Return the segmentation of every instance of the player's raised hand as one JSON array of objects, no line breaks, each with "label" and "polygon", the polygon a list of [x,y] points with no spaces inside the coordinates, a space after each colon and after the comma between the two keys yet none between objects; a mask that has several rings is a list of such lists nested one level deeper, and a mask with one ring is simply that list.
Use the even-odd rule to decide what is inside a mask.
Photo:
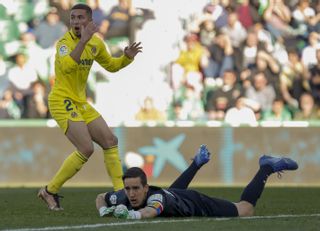
[{"label": "player's raised hand", "polygon": [[142,52],[142,49],[141,42],[135,43],[137,42],[135,42],[130,45],[126,47],[125,46],[124,52],[127,57],[131,59],[132,59],[140,52]]},{"label": "player's raised hand", "polygon": [[85,26],[81,26],[81,41],[85,43],[89,41],[93,35],[95,33],[99,31],[99,27],[92,21],[90,22]]}]

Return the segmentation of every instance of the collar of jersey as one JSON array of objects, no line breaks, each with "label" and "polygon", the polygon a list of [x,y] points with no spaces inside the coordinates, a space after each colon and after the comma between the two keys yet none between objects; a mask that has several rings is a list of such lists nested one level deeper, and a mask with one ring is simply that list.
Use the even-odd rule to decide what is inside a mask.
[{"label": "collar of jersey", "polygon": [[76,41],[80,39],[81,38],[78,38],[73,32],[71,28],[69,31],[69,32],[73,40],[77,40]]}]

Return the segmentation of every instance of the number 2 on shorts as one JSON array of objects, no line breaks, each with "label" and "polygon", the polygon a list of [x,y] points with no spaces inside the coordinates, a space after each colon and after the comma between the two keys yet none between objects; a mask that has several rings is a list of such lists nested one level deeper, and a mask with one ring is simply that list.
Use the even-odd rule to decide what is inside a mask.
[{"label": "number 2 on shorts", "polygon": [[67,111],[69,111],[73,110],[72,104],[71,100],[67,99],[65,99],[64,102],[64,104],[67,106],[65,107]]}]

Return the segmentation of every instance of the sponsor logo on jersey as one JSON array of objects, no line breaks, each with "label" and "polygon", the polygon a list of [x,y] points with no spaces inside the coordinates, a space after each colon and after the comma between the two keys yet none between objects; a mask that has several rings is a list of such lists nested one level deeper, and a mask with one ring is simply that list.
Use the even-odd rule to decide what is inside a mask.
[{"label": "sponsor logo on jersey", "polygon": [[93,59],[81,59],[80,62],[81,65],[87,66],[91,66],[93,63]]},{"label": "sponsor logo on jersey", "polygon": [[61,56],[65,56],[68,52],[68,47],[65,45],[61,45],[59,49],[59,55]]},{"label": "sponsor logo on jersey", "polygon": [[117,196],[114,194],[113,193],[110,197],[110,199],[109,199],[111,204],[115,205],[116,203],[117,205]]}]

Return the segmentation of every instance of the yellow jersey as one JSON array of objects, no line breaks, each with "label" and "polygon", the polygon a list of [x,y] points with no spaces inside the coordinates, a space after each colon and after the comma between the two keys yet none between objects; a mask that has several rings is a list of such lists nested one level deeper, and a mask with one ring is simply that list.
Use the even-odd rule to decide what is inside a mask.
[{"label": "yellow jersey", "polygon": [[55,83],[50,93],[49,98],[66,97],[71,99],[76,102],[81,103],[86,102],[86,85],[89,72],[94,61],[98,62],[103,68],[110,72],[115,72],[121,69],[131,63],[133,60],[124,55],[120,57],[112,57],[107,51],[104,43],[98,36],[94,35],[92,37],[87,43],[84,50],[81,55],[79,64],[69,55],[75,48],[80,39],[70,30],[59,40],[56,46],[55,67]]}]

